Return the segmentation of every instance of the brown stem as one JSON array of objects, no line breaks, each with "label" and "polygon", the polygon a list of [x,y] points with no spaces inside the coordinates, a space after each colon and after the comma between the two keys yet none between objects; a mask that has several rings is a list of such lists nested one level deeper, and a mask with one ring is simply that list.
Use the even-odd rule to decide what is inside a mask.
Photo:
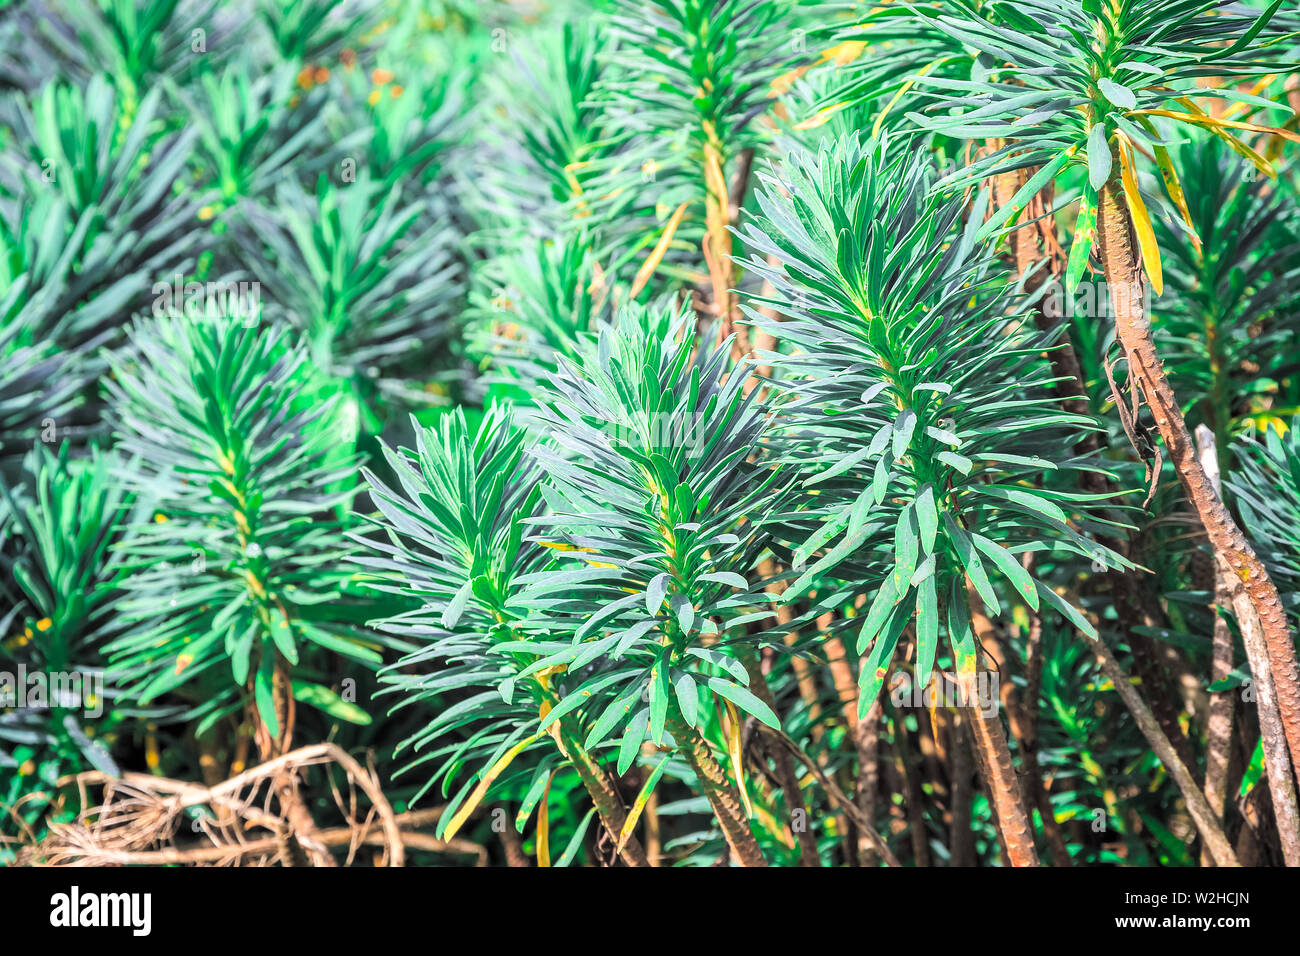
[{"label": "brown stem", "polygon": [[[807,810],[794,768],[791,756],[778,740],[772,728],[760,723],[758,729],[763,748],[775,767],[776,778],[784,795],[787,811],[793,816],[796,811],[800,811],[806,821]],[[751,648],[742,647],[739,657],[748,674],[750,690],[775,713],[777,709],[776,703],[756,655]],[[820,867],[820,857],[815,836],[806,826],[792,826],[800,853],[800,865],[806,867]]]},{"label": "brown stem", "polygon": [[699,733],[686,722],[674,698],[670,696],[668,702],[667,728],[694,771],[716,817],[735,859],[741,866],[760,867],[767,865],[752,831],[738,792],[710,750],[707,743]]},{"label": "brown stem", "polygon": [[974,765],[972,749],[968,743],[964,725],[966,717],[959,711],[953,714],[948,726],[951,730],[949,748],[951,759],[949,764],[951,779],[950,867],[971,867],[976,865],[974,838],[971,822]]},{"label": "brown stem", "polygon": [[[1039,866],[1033,836],[1033,830],[1025,805],[1023,788],[1015,770],[999,714],[986,715],[976,693],[975,675],[958,675],[961,700],[968,717],[977,760],[994,810],[1010,866]],[[998,645],[996,630],[971,582],[967,580],[968,596],[973,625],[978,641],[987,649]]]},{"label": "brown stem", "polygon": [[1238,834],[1235,849],[1241,866],[1272,865],[1281,860],[1275,849],[1277,845],[1276,831],[1272,824],[1274,817],[1269,786],[1255,785],[1244,797],[1237,801],[1243,824]]},{"label": "brown stem", "polygon": [[1114,181],[1102,187],[1100,210],[1100,250],[1119,339],[1129,360],[1130,373],[1141,389],[1186,494],[1207,533],[1212,550],[1230,578],[1240,581],[1246,598],[1241,608],[1257,618],[1267,650],[1267,663],[1276,691],[1281,727],[1266,727],[1263,733],[1284,738],[1293,765],[1300,768],[1300,667],[1278,592],[1263,565],[1215,491],[1202,466],[1154,344],[1150,321],[1141,303],[1142,281],[1134,249],[1130,212]]},{"label": "brown stem", "polygon": [[1219,577],[1224,583],[1239,626],[1251,673],[1260,725],[1265,767],[1270,789],[1278,839],[1287,866],[1300,866],[1300,812],[1297,807],[1297,797],[1285,743],[1278,733],[1266,733],[1265,728],[1278,726],[1280,721],[1276,686],[1268,664],[1267,650],[1258,619],[1253,614],[1244,588],[1221,563]]},{"label": "brown stem", "polygon": [[1144,736],[1177,785],[1207,849],[1217,866],[1239,866],[1233,850],[1206,799],[1143,699],[1137,692],[1107,646],[1099,639],[1091,639],[1091,646],[1102,670],[1111,680]]},{"label": "brown stem", "polygon": [[[1034,844],[1033,831],[1022,798],[1022,792],[999,716],[995,714],[986,716],[984,710],[976,703],[965,708],[977,750],[981,755],[987,775],[986,779],[1000,832],[1006,847],[1008,863],[1014,867],[1038,866],[1039,862]],[[965,699],[974,701],[974,687]]]},{"label": "brown stem", "polygon": [[[1204,789],[1207,801],[1221,826],[1224,821],[1228,767],[1231,751],[1234,708],[1233,691],[1229,689],[1211,694],[1206,732],[1206,771]],[[1212,646],[1211,684],[1225,680],[1232,671],[1234,652],[1232,637],[1225,618],[1216,611],[1214,620]],[[1203,424],[1195,429],[1200,459],[1215,488],[1216,494],[1220,492],[1219,460],[1213,433]],[[1231,597],[1227,584],[1219,574],[1213,573],[1214,604],[1218,609],[1230,606]],[[1202,864],[1209,862],[1209,851],[1202,849]]]},{"label": "brown stem", "polygon": [[[565,751],[593,802],[598,815],[615,845],[619,842],[621,832],[626,820],[626,812],[615,788],[605,771],[580,744],[576,734],[563,718],[559,723],[560,728],[559,735]],[[650,863],[639,840],[632,834],[627,839],[620,854],[626,865],[634,867],[648,867]]]}]

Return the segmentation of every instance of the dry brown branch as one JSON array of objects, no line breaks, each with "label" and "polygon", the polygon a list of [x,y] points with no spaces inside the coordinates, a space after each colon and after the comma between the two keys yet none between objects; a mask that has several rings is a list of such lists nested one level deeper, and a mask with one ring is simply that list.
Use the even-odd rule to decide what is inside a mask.
[{"label": "dry brown branch", "polygon": [[[330,847],[346,846],[348,864],[361,845],[376,844],[385,847],[383,859],[390,866],[404,866],[406,845],[431,849],[429,839],[402,832],[402,822],[414,827],[437,819],[441,809],[397,816],[380,788],[377,776],[335,744],[322,742],[278,756],[211,787],[143,773],[128,773],[117,779],[94,771],[59,780],[59,788],[76,785],[84,808],[72,823],[51,823],[48,837],[20,852],[18,861],[38,865],[124,865],[128,863],[185,863],[197,865],[267,865],[305,859],[304,849],[318,865],[335,865]],[[295,783],[306,767],[334,763],[345,772],[348,794],[346,798],[327,773],[334,800],[346,821],[344,826],[320,830],[301,800],[285,802],[282,795],[286,779]],[[203,842],[196,846],[176,846],[187,809],[202,805],[215,812],[193,819],[192,830]],[[440,849],[484,855],[486,851],[467,841],[435,841]],[[363,819],[358,819],[357,788],[365,794],[371,804]],[[86,788],[103,787],[101,803],[91,806]],[[249,838],[252,827],[270,831],[270,836]]]}]

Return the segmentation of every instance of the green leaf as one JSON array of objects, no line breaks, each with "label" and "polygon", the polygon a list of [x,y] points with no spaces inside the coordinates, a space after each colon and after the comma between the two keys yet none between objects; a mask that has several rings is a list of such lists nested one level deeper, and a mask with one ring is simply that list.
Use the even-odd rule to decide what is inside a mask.
[{"label": "green leaf", "polygon": [[983,567],[983,563],[968,533],[963,529],[945,512],[943,517],[948,536],[976,590],[985,604],[990,616],[995,616],[1001,612],[1000,603]]},{"label": "green leaf", "polygon": [[653,617],[657,615],[661,607],[666,594],[670,576],[668,572],[661,572],[650,580],[645,593],[645,603],[648,614]]},{"label": "green leaf", "polygon": [[669,757],[664,757],[658,762],[643,786],[629,811],[619,834],[615,849],[620,854],[632,834],[659,780],[667,768],[669,761]]},{"label": "green leaf", "polygon": [[1087,636],[1095,640],[1099,640],[1099,634],[1090,622],[1076,609],[1061,597],[1051,588],[1042,582],[1035,581],[1036,588],[1040,596],[1059,611],[1076,627]]},{"label": "green leaf", "polygon": [[1088,266],[1090,253],[1095,240],[1098,210],[1098,202],[1097,193],[1091,185],[1084,186],[1078,217],[1074,228],[1067,267],[1066,284],[1066,294],[1072,296]]},{"label": "green leaf", "polygon": [[889,620],[900,595],[899,589],[895,584],[894,576],[890,575],[883,580],[874,597],[858,637],[856,647],[858,654],[863,654],[885,624]]},{"label": "green leaf", "polygon": [[472,592],[472,580],[467,579],[448,603],[442,615],[442,625],[449,630],[455,628]]},{"label": "green leaf", "polygon": [[1135,109],[1137,105],[1136,96],[1132,90],[1107,78],[1100,78],[1097,82],[1098,88],[1110,103],[1119,108],[1127,110]]},{"label": "green leaf", "polygon": [[987,239],[1000,229],[1006,222],[1016,220],[1034,196],[1044,188],[1066,164],[1070,157],[1070,149],[1064,149],[1040,168],[1016,193],[1006,205],[1000,208],[975,232],[974,241],[980,243]]},{"label": "green leaf", "polygon": [[642,708],[631,720],[622,738],[619,751],[616,768],[620,776],[626,773],[633,763],[640,751],[641,745],[645,737],[645,732],[650,716],[649,708]]},{"label": "green leaf", "polygon": [[748,673],[742,663],[736,659],[718,651],[707,648],[693,647],[687,647],[686,653],[723,669],[744,685],[748,686],[749,680]]},{"label": "green leaf", "polygon": [[562,854],[555,863],[555,867],[568,867],[578,851],[582,846],[591,821],[597,809],[593,806],[583,817]]},{"label": "green leaf", "polygon": [[637,683],[632,689],[609,704],[594,723],[584,743],[584,749],[591,750],[604,741],[610,730],[626,717],[634,705],[641,700],[643,683]]},{"label": "green leaf", "polygon": [[954,654],[954,662],[957,672],[962,675],[975,675],[977,668],[977,652],[971,625],[970,611],[966,589],[961,576],[955,575],[952,580],[947,608],[948,624],[948,638]]},{"label": "green leaf", "polygon": [[1262,736],[1254,749],[1248,766],[1242,778],[1239,790],[1239,796],[1243,799],[1248,795],[1250,791],[1264,776],[1264,758]]},{"label": "green leaf", "polygon": [[1020,562],[1007,551],[992,541],[972,531],[970,536],[976,548],[991,560],[999,570],[1025,599],[1030,608],[1037,610],[1039,606],[1038,592],[1032,577]]},{"label": "green leaf", "polygon": [[933,487],[927,483],[922,489],[915,500],[915,508],[917,523],[920,535],[921,552],[927,555],[933,554],[938,524],[938,514],[935,502]]},{"label": "green leaf", "polygon": [[697,685],[689,673],[681,671],[674,684],[674,689],[680,710],[687,724],[694,727],[696,723],[698,708],[698,698]]},{"label": "green leaf", "polygon": [[355,703],[344,700],[332,690],[321,685],[294,680],[292,686],[294,698],[318,709],[335,718],[358,725],[369,725],[372,720],[371,716]]},{"label": "green leaf", "polygon": [[878,696],[887,675],[889,663],[902,632],[912,615],[912,609],[910,605],[900,604],[894,606],[889,625],[873,644],[870,655],[861,667],[859,678],[861,690],[859,697],[859,719],[864,719]]},{"label": "green leaf", "polygon": [[1113,158],[1107,138],[1106,127],[1102,122],[1092,126],[1087,139],[1087,161],[1089,176],[1089,183],[1093,191],[1100,191],[1110,177],[1112,170]]},{"label": "green leaf", "polygon": [[770,708],[751,692],[745,688],[719,677],[709,678],[708,687],[738,707],[774,729],[781,730],[780,721]]},{"label": "green leaf", "polygon": [[658,745],[662,740],[666,719],[668,700],[670,690],[666,655],[661,654],[652,670],[648,693],[650,710],[649,731],[649,739]]},{"label": "green leaf", "polygon": [[273,678],[275,666],[275,653],[272,647],[263,641],[261,661],[254,682],[254,694],[257,710],[272,739],[279,739],[280,729],[276,715],[273,688]]},{"label": "green leaf", "polygon": [[935,575],[929,575],[921,582],[917,589],[916,603],[917,621],[916,629],[917,639],[917,653],[916,672],[917,686],[923,688],[928,685],[936,656],[938,643],[939,613],[936,588]]},{"label": "green leaf", "polygon": [[906,452],[917,424],[918,419],[915,410],[908,408],[902,411],[895,423],[893,436],[892,451],[895,460],[902,458]]},{"label": "green leaf", "polygon": [[900,512],[895,528],[894,543],[894,551],[895,563],[892,575],[895,590],[902,593],[916,568],[919,555],[919,540],[917,530],[917,519],[910,504]]},{"label": "green leaf", "polygon": [[713,572],[700,575],[694,580],[725,584],[744,590],[749,589],[749,582],[739,573],[722,571],[724,572]]}]

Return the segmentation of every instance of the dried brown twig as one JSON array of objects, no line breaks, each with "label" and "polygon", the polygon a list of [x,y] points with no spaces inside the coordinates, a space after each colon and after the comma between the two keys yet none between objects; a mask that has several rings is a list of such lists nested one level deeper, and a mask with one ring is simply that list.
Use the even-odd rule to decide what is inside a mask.
[{"label": "dried brown twig", "polygon": [[[389,866],[404,866],[406,846],[426,851],[464,853],[477,856],[479,866],[487,863],[487,849],[468,840],[443,841],[411,830],[438,820],[442,808],[396,815],[382,791],[376,775],[335,744],[322,743],[296,749],[236,775],[212,787],[149,774],[128,773],[117,779],[93,770],[59,782],[61,787],[76,784],[84,809],[72,823],[51,822],[47,838],[20,851],[18,862],[46,866],[176,864],[205,866],[299,864],[335,865],[330,848],[347,847],[345,862],[349,865],[362,845],[383,846],[382,862]],[[330,777],[330,791],[345,822],[342,826],[320,829],[301,802],[288,806],[279,795],[279,786],[286,776],[296,780],[305,768],[325,764],[336,764],[346,773],[347,791],[341,791]],[[188,807],[208,806],[214,813],[195,818],[189,831],[182,828]],[[103,786],[101,804],[91,807],[86,788]],[[361,818],[355,791],[364,793],[371,805]],[[183,845],[178,838],[193,832],[198,841]]]}]

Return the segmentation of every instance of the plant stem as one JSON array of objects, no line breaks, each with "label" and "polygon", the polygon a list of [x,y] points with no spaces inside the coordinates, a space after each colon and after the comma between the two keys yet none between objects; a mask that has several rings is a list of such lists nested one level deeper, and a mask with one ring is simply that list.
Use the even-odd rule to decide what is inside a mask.
[{"label": "plant stem", "polygon": [[707,743],[699,733],[686,722],[674,697],[670,696],[668,701],[667,728],[693,769],[712,808],[735,859],[743,866],[759,867],[768,865],[752,832],[737,790],[711,752]]},{"label": "plant stem", "polygon": [[1277,694],[1259,621],[1253,613],[1243,586],[1232,577],[1229,569],[1219,562],[1219,578],[1225,586],[1238,623],[1251,672],[1259,717],[1265,767],[1271,793],[1277,834],[1287,866],[1300,866],[1300,811],[1297,807],[1297,797],[1285,743],[1280,732],[1267,733],[1266,728],[1277,728],[1280,722]]},{"label": "plant stem", "polygon": [[1239,866],[1238,861],[1226,837],[1213,812],[1187,767],[1179,758],[1173,746],[1109,649],[1101,639],[1092,639],[1091,645],[1104,673],[1109,677],[1144,735],[1178,787],[1211,857],[1217,866]]},{"label": "plant stem", "polygon": [[[758,731],[765,751],[772,760],[791,820],[790,828],[796,838],[800,853],[800,867],[820,867],[820,858],[816,838],[807,826],[793,826],[794,811],[801,811],[806,822],[807,811],[794,769],[792,757],[775,737],[774,731],[765,724],[758,723]],[[752,692],[775,713],[777,708],[775,699],[771,692],[757,655],[751,647],[741,646],[739,656],[749,676],[749,685]]]},{"label": "plant stem", "polygon": [[[1011,866],[1039,866],[1034,841],[1034,831],[1027,812],[1020,780],[1016,773],[999,714],[986,715],[976,693],[975,674],[957,675],[960,687],[963,709],[969,724],[978,764],[985,781]],[[967,584],[972,624],[981,643],[985,646],[996,643],[996,631],[971,583],[967,579]]]},{"label": "plant stem", "polygon": [[1131,376],[1141,388],[1185,492],[1206,531],[1217,561],[1229,576],[1241,581],[1246,598],[1241,604],[1248,616],[1256,616],[1267,648],[1267,662],[1277,694],[1281,727],[1261,727],[1265,734],[1284,737],[1293,765],[1300,767],[1300,668],[1279,595],[1268,573],[1217,494],[1203,469],[1179,406],[1155,348],[1150,321],[1141,303],[1142,280],[1134,250],[1130,212],[1114,181],[1101,189],[1099,245],[1118,336],[1128,358]]},{"label": "plant stem", "polygon": [[[597,813],[615,845],[619,842],[621,832],[626,819],[626,813],[616,790],[603,769],[580,744],[576,735],[561,721],[559,735],[566,752],[596,808]],[[641,844],[634,834],[629,836],[623,846],[621,855],[626,865],[634,867],[648,867],[650,863]]]},{"label": "plant stem", "polygon": [[982,756],[987,773],[987,780],[1000,831],[1004,839],[1010,866],[1030,867],[1039,865],[1033,837],[1033,830],[1023,803],[1021,786],[1013,765],[1006,738],[998,715],[986,716],[983,710],[976,704],[965,709],[976,745]]},{"label": "plant stem", "polygon": [[[1234,712],[1233,690],[1225,690],[1211,694],[1206,732],[1206,770],[1204,788],[1206,798],[1219,823],[1223,825]],[[1225,680],[1232,670],[1234,653],[1232,637],[1223,614],[1215,612],[1212,645],[1211,684]],[[1201,462],[1217,493],[1221,492],[1221,460],[1215,435],[1203,424],[1198,426],[1195,433]],[[1231,597],[1227,582],[1216,571],[1212,576],[1215,608],[1225,608],[1230,605]],[[1210,862],[1208,850],[1202,849],[1202,864]]]}]

